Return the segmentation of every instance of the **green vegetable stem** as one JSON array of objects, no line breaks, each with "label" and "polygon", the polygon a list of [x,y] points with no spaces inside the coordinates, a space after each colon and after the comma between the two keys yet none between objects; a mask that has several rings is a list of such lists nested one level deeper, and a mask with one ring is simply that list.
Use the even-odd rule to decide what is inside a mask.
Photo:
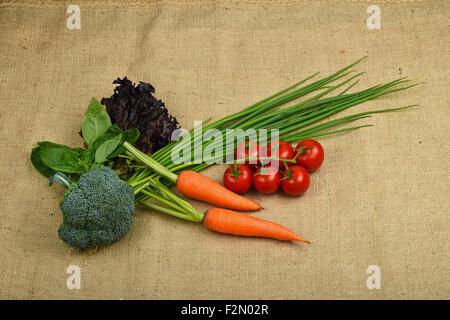
[{"label": "green vegetable stem", "polygon": [[54,183],[52,182],[56,182],[60,184],[67,189],[69,189],[72,184],[72,181],[66,176],[62,173],[58,171],[56,171],[50,178],[49,184],[50,186]]}]

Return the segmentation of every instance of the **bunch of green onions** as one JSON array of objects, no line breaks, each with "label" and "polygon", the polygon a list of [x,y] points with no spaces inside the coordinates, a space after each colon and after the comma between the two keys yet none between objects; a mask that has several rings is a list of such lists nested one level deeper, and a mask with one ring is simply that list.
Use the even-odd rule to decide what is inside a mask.
[{"label": "bunch of green onions", "polygon": [[[354,126],[341,129],[331,129],[338,126],[368,117],[372,114],[395,111],[413,107],[409,106],[371,111],[359,113],[323,122],[321,121],[349,108],[384,95],[407,89],[416,85],[398,86],[412,81],[401,78],[387,83],[374,86],[364,90],[353,93],[348,93],[353,86],[358,83],[358,77],[364,73],[350,75],[355,71],[349,70],[366,57],[364,57],[329,76],[304,86],[307,81],[318,75],[317,73],[236,113],[204,126],[203,134],[210,129],[218,129],[224,138],[227,129],[279,129],[279,139],[291,142],[353,130],[369,126],[365,125]],[[203,135],[197,136],[191,131],[190,135],[191,139],[183,139],[179,141],[170,143],[153,154],[151,158],[175,174],[185,170],[200,171],[212,165],[215,159],[204,159],[202,155],[191,151],[191,163],[177,164],[173,163],[171,156],[173,148],[180,147],[184,144],[191,143],[192,150],[195,143],[200,141],[202,148],[223,142],[211,141],[204,142]],[[148,167],[138,166],[127,182],[135,189],[136,202],[161,211],[160,207],[156,208],[150,203],[146,201],[150,197],[167,204],[164,195],[165,190],[174,184],[170,181],[160,177]],[[312,96],[289,107],[281,108],[285,104],[305,96],[311,93],[316,93]],[[337,89],[343,90],[336,95],[329,97],[324,97]],[[133,155],[124,153],[123,157],[133,160]],[[201,161],[194,161],[200,157]]]}]

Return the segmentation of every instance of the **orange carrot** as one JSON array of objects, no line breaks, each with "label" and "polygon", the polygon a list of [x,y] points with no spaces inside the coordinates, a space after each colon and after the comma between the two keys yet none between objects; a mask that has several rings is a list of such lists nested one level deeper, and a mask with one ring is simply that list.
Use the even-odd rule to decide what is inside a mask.
[{"label": "orange carrot", "polygon": [[255,236],[271,238],[279,240],[294,240],[309,243],[294,232],[276,223],[256,218],[246,214],[224,209],[212,208],[207,211],[204,218],[203,223],[205,227],[211,230],[223,233],[245,236]]},{"label": "orange carrot", "polygon": [[215,181],[197,172],[191,171],[183,171],[178,176],[176,183],[177,189],[183,194],[192,198],[210,203],[225,208],[246,211],[254,211],[262,208],[259,204],[249,199],[239,195],[227,189]]}]

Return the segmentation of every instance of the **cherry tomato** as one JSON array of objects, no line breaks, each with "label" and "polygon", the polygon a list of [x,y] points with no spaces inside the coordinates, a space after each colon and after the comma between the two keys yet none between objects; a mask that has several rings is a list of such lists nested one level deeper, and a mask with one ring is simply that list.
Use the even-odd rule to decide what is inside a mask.
[{"label": "cherry tomato", "polygon": [[253,183],[256,190],[262,193],[269,194],[275,192],[279,188],[281,176],[277,168],[275,167],[268,166],[266,167],[262,167],[257,169],[257,170],[253,176]]},{"label": "cherry tomato", "polygon": [[[270,157],[272,156],[281,159],[291,160],[295,157],[295,153],[293,148],[290,144],[285,141],[281,140],[277,140],[272,142],[267,145],[267,156]],[[281,171],[285,169],[285,164],[283,161],[279,161],[278,166]],[[271,163],[275,165],[277,161],[272,160]],[[288,167],[291,163],[287,163]]]},{"label": "cherry tomato", "polygon": [[281,182],[281,186],[283,190],[286,194],[296,196],[305,193],[309,187],[310,183],[310,176],[307,170],[299,165],[294,165],[287,168],[284,172],[285,178]]},{"label": "cherry tomato", "polygon": [[306,169],[310,172],[317,170],[322,164],[324,160],[324,150],[320,143],[312,139],[307,139],[299,142],[296,148],[298,150],[301,152],[296,159],[296,163]]},{"label": "cherry tomato", "polygon": [[252,171],[248,166],[240,164],[235,164],[226,169],[223,177],[224,185],[226,188],[236,193],[241,194],[247,192],[251,188],[252,184]]},{"label": "cherry tomato", "polygon": [[[235,159],[240,163],[242,163],[246,165],[251,169],[255,169],[258,164],[259,164],[259,160],[255,159],[259,157],[259,146],[256,142],[252,141],[247,141],[238,145],[235,151]],[[245,161],[243,160],[246,159]]]}]

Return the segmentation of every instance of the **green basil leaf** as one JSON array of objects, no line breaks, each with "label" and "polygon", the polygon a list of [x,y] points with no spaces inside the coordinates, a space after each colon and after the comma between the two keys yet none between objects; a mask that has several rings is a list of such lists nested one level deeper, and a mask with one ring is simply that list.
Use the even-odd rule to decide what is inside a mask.
[{"label": "green basil leaf", "polygon": [[83,155],[86,151],[86,149],[80,148],[71,148],[71,150],[76,152],[79,156]]},{"label": "green basil leaf", "polygon": [[96,163],[100,163],[106,160],[110,154],[114,152],[114,150],[118,147],[122,140],[122,133],[120,133],[120,134],[113,138],[105,141],[99,146],[95,153],[95,161]]},{"label": "green basil leaf", "polygon": [[82,134],[85,141],[88,146],[105,133],[111,125],[111,120],[105,108],[93,97],[82,120]]},{"label": "green basil leaf", "polygon": [[122,130],[115,124],[111,126],[110,126],[104,134],[98,138],[90,145],[89,145],[87,150],[82,159],[86,163],[91,164],[94,160],[95,154],[97,150],[100,146],[102,144],[106,141],[111,139],[122,133]]},{"label": "green basil leaf", "polygon": [[107,158],[111,159],[117,157],[125,151],[125,147],[122,146],[125,141],[131,144],[132,144],[138,140],[140,134],[138,129],[136,128],[131,128],[124,131],[123,132],[123,138],[120,144],[116,150]]},{"label": "green basil leaf", "polygon": [[44,142],[38,144],[40,148],[40,154],[42,162],[48,167],[54,170],[69,173],[82,173],[87,171],[85,167],[83,166],[79,156],[79,150],[73,150],[68,147],[51,143]]},{"label": "green basil leaf", "polygon": [[41,158],[40,153],[40,147],[37,147],[32,149],[31,158],[30,158],[32,163],[36,170],[46,177],[50,178],[54,171],[54,170],[45,165]]},{"label": "green basil leaf", "polygon": [[74,154],[79,155],[82,153],[83,149],[81,148],[75,148],[73,149],[65,145],[55,143],[47,141],[40,141],[36,143],[38,144],[38,145],[41,149],[52,148],[62,148],[66,149]]},{"label": "green basil leaf", "polygon": [[128,142],[128,143],[132,144],[136,142],[140,135],[140,133],[138,129],[136,128],[131,128],[124,131],[124,141]]}]

